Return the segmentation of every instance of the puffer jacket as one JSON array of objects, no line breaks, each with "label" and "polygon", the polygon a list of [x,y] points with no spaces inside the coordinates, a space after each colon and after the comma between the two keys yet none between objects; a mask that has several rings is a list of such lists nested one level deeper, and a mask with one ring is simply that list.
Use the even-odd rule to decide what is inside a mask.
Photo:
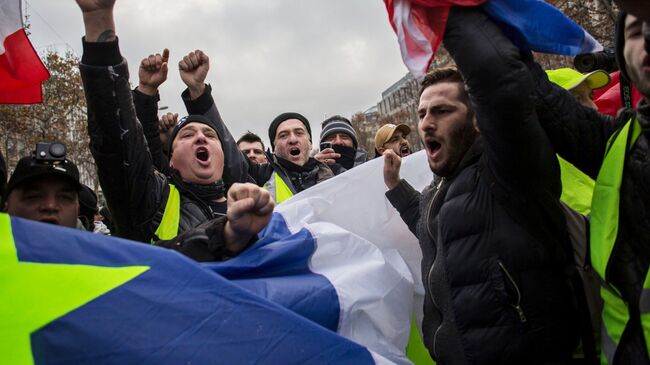
[{"label": "puffer jacket", "polygon": [[450,176],[437,180],[420,195],[404,181],[386,195],[418,238],[423,252],[422,273],[425,295],[423,329],[425,345],[438,364],[536,364],[569,362],[579,339],[579,327],[574,295],[565,271],[572,266],[565,223],[559,203],[560,189],[559,168],[550,144],[539,124],[534,110],[533,81],[517,50],[479,9],[452,8],[444,42],[464,76],[482,135],[464,156],[458,167]]},{"label": "puffer jacket", "polygon": [[537,111],[544,129],[548,134],[558,154],[596,180],[604,158],[607,143],[611,136],[631,118],[635,116],[644,130],[626,157],[620,193],[620,203],[619,228],[606,278],[607,283],[616,287],[629,307],[631,318],[625,334],[618,346],[616,363],[625,364],[650,363],[641,327],[638,305],[645,277],[650,265],[650,106],[645,99],[638,104],[637,112],[626,110],[620,112],[618,118],[612,118],[580,105],[571,94],[551,83],[538,65],[533,65],[533,72],[537,79],[537,90],[538,100]]},{"label": "puffer jacket", "polygon": [[[171,180],[156,169],[148,149],[142,126],[138,121],[128,80],[129,76],[127,62],[120,56],[118,41],[98,43],[84,43],[84,53],[80,67],[87,102],[90,148],[98,168],[98,176],[110,210],[113,214],[118,236],[145,242],[155,239],[154,235],[165,208]],[[239,181],[248,181],[247,166],[232,137],[225,127],[206,87],[206,94],[198,99],[188,111],[192,113],[202,114],[215,121],[224,151],[224,181],[226,185]],[[191,195],[181,193],[179,233],[196,226],[216,216],[208,204]]]}]

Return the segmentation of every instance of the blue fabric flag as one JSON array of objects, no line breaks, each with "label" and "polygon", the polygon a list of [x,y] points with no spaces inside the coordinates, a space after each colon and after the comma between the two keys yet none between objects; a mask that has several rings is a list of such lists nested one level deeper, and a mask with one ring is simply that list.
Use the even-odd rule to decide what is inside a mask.
[{"label": "blue fabric flag", "polygon": [[504,24],[509,28],[514,29],[526,40],[528,47],[532,50],[539,52],[573,56],[583,53],[588,53],[603,50],[602,46],[587,32],[556,8],[542,0],[490,0],[483,5],[486,12],[494,19]]}]

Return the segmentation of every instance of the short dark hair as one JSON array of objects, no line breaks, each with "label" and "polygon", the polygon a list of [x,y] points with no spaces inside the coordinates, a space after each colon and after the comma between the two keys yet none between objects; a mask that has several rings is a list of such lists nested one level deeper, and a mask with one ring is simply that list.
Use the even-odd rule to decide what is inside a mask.
[{"label": "short dark hair", "polygon": [[265,148],[264,144],[261,138],[256,134],[250,131],[248,131],[240,137],[237,142],[237,146],[238,144],[239,146],[240,142],[245,142],[249,143],[260,142],[263,151]]},{"label": "short dark hair", "polygon": [[467,92],[462,74],[454,67],[444,67],[435,69],[426,74],[424,78],[421,82],[418,96],[420,97],[427,88],[433,85],[444,82],[459,83],[459,95],[461,101],[471,108],[469,100],[469,96]]}]

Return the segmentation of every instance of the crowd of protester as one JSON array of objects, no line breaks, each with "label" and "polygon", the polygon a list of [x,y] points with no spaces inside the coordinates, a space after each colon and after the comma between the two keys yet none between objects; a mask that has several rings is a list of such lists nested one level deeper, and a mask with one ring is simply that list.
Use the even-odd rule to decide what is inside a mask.
[{"label": "crowd of protester", "polygon": [[[401,160],[413,152],[407,138],[412,129],[404,124],[378,126],[374,140],[374,157],[382,156],[386,197],[421,243],[424,296],[423,342],[438,364],[568,364],[580,357],[580,363],[650,364],[650,105],[650,7],[640,2],[618,0],[621,10],[616,29],[616,57],[622,76],[645,97],[637,105],[620,110],[616,118],[599,113],[593,99],[594,91],[609,85],[610,75],[600,69],[586,74],[571,69],[543,70],[530,52],[519,50],[479,8],[459,7],[451,9],[443,42],[458,67],[433,69],[420,83],[417,129],[434,181],[420,193],[400,176]],[[357,134],[348,118],[337,115],[323,121],[317,153],[314,149],[310,120],[298,112],[284,112],[271,120],[268,128],[269,150],[258,135],[249,131],[235,141],[215,104],[207,81],[211,59],[201,49],[188,53],[177,64],[186,89],[181,93],[187,116],[171,113],[158,116],[159,89],[168,77],[169,49],[142,59],[138,68],[138,86],[130,90],[128,66],[121,53],[113,19],[113,1],[76,0],[83,14],[85,32],[80,70],[87,101],[90,144],[105,202],[79,180],[79,171],[60,143],[39,143],[33,155],[22,157],[9,178],[4,160],[0,157],[0,183],[3,210],[14,216],[149,243],[177,251],[197,261],[225,260],[237,255],[257,240],[257,233],[269,222],[274,206],[307,189],[365,163],[372,157],[359,145]]]}]

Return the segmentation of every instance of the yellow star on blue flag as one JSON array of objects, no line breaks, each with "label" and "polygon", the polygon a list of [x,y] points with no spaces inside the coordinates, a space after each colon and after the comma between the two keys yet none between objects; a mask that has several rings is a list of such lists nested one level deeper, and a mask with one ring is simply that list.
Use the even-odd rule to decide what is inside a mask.
[{"label": "yellow star on blue flag", "polygon": [[88,265],[27,262],[19,261],[12,233],[10,217],[5,214],[0,214],[0,287],[0,353],[7,364],[34,364],[31,346],[31,334],[53,321],[133,279],[148,270],[149,266],[105,267]]}]

